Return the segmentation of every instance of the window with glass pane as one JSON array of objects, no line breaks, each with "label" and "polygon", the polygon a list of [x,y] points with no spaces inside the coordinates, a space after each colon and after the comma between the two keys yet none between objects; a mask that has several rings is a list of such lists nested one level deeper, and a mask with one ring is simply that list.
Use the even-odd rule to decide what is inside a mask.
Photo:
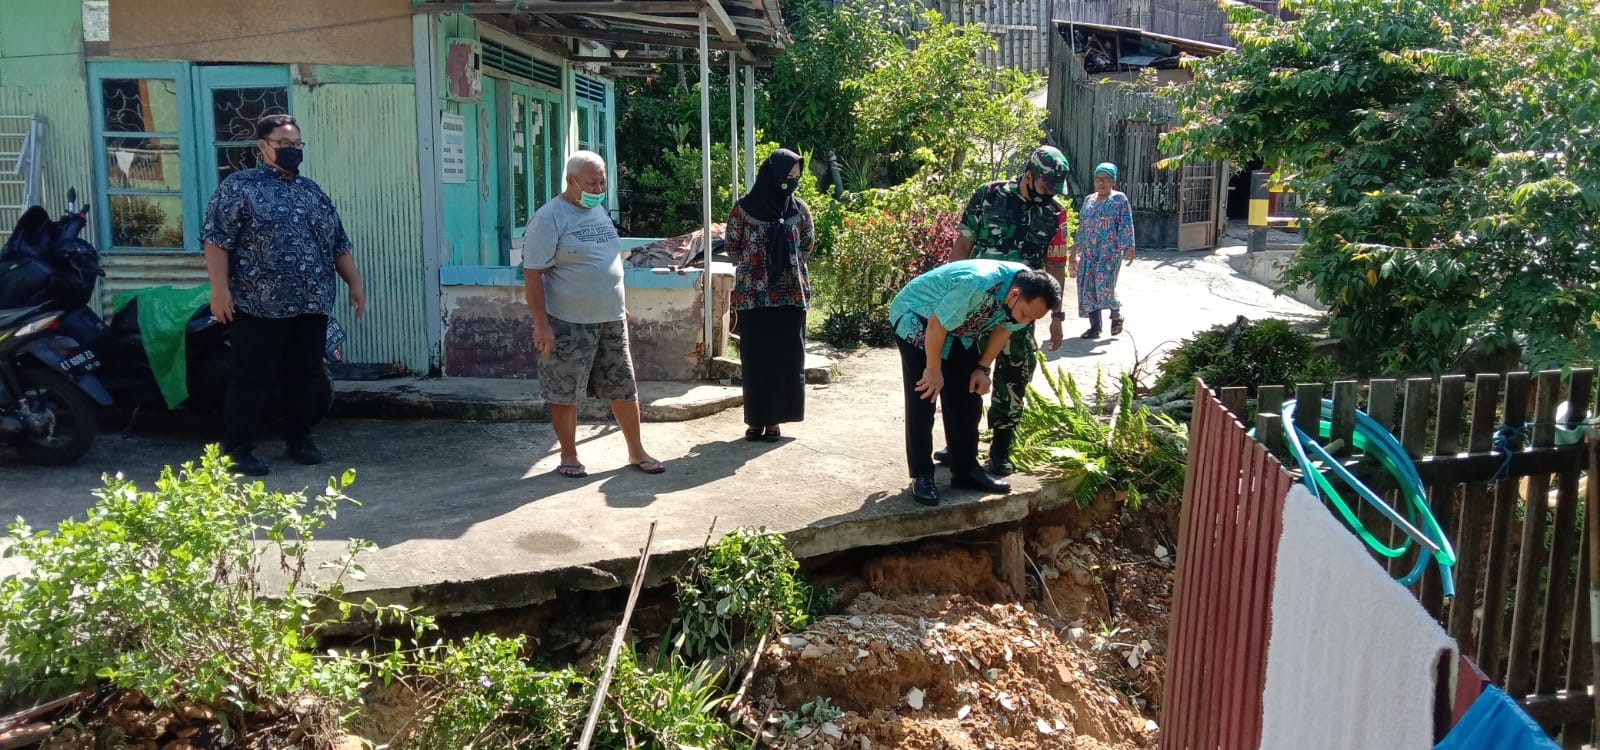
[{"label": "window with glass pane", "polygon": [[288,112],[288,91],[286,87],[251,87],[247,88],[215,88],[210,90],[214,129],[212,135],[218,183],[236,171],[256,166],[259,147],[255,135],[255,123],[263,116]]},{"label": "window with glass pane", "polygon": [[565,168],[564,137],[561,131],[560,118],[553,114],[560,111],[560,107],[552,101],[548,101],[543,104],[544,146],[548,167],[543,170],[546,189],[541,197],[541,205],[565,190]]},{"label": "window with glass pane", "polygon": [[580,149],[593,151],[592,137],[594,130],[591,120],[592,110],[587,106],[580,106],[578,113],[578,125],[579,131],[578,136]]},{"label": "window with glass pane", "polygon": [[180,138],[178,81],[165,78],[124,78],[101,80],[99,106],[104,125],[100,146],[106,167],[112,246],[122,247],[183,249],[184,245],[183,158]]},{"label": "window with glass pane", "polygon": [[510,116],[510,169],[513,192],[512,199],[513,226],[512,231],[514,237],[524,232],[530,213],[528,168],[527,164],[529,149],[527,98],[522,94],[512,94],[511,99]]}]

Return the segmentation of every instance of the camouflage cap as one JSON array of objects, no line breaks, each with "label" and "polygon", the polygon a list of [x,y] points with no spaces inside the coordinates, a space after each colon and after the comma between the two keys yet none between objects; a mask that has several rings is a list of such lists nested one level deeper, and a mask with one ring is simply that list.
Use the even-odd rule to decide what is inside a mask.
[{"label": "camouflage cap", "polygon": [[1036,174],[1044,178],[1052,191],[1058,195],[1064,194],[1069,168],[1067,157],[1057,148],[1052,146],[1042,146],[1035,150],[1028,163],[1028,168]]}]

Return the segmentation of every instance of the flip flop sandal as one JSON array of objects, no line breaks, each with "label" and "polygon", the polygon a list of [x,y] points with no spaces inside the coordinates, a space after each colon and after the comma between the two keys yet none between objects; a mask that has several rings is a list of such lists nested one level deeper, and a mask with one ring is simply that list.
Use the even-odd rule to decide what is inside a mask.
[{"label": "flip flop sandal", "polygon": [[1112,319],[1110,329],[1111,335],[1120,335],[1123,331],[1125,318],[1120,317]]},{"label": "flip flop sandal", "polygon": [[1101,333],[1098,329],[1089,329],[1080,335],[1080,338],[1088,340],[1097,339],[1100,337]]},{"label": "flip flop sandal", "polygon": [[753,427],[747,429],[744,434],[745,439],[748,441],[762,441],[765,429]]},{"label": "flip flop sandal", "polygon": [[782,437],[780,430],[776,429],[768,429],[762,437],[761,439],[766,442],[773,443],[779,442]]},{"label": "flip flop sandal", "polygon": [[664,464],[657,460],[653,459],[645,459],[647,460],[629,464],[635,469],[646,474],[663,474],[666,470]]},{"label": "flip flop sandal", "polygon": [[587,477],[586,467],[580,463],[562,463],[557,468],[557,473],[565,477],[573,479],[583,478]]}]

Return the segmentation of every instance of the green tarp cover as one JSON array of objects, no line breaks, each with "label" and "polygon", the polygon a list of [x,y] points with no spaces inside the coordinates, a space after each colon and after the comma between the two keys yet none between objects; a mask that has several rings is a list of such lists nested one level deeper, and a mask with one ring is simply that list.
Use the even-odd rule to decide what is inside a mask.
[{"label": "green tarp cover", "polygon": [[209,302],[210,284],[180,289],[169,286],[146,288],[118,294],[113,301],[114,311],[120,310],[131,300],[138,300],[137,319],[143,346],[159,388],[169,408],[176,408],[189,398],[186,380],[186,326],[196,310]]}]

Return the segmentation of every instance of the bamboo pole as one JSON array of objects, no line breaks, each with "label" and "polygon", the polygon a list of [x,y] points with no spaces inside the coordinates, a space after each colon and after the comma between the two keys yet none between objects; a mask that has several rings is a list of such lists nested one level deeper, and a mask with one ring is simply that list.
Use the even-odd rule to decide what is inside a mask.
[{"label": "bamboo pole", "polygon": [[616,631],[590,710],[586,723],[577,746],[578,750],[588,750],[593,738],[604,702],[621,648],[626,639],[626,632],[643,583],[652,547],[656,524],[653,520],[650,527],[621,621]]}]

